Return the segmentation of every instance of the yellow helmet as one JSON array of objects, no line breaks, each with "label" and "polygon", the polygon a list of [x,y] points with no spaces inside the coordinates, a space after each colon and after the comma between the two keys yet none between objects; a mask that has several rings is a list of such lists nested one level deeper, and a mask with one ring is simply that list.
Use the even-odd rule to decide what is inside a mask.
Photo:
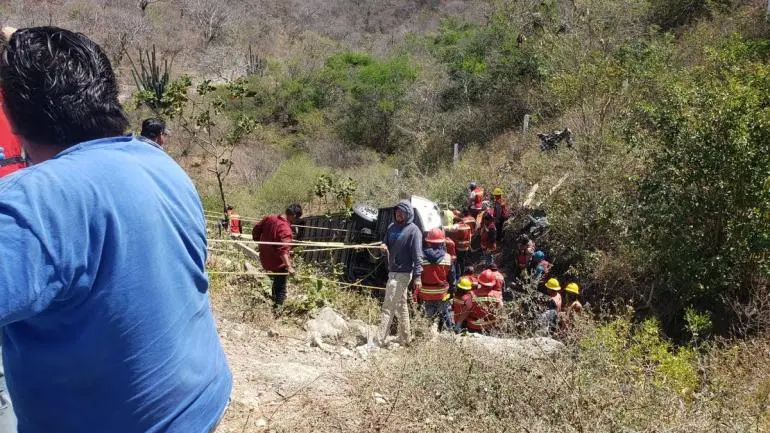
[{"label": "yellow helmet", "polygon": [[560,284],[557,279],[553,278],[551,278],[545,283],[545,287],[551,290],[556,291],[560,291],[561,289]]},{"label": "yellow helmet", "polygon": [[457,288],[464,291],[468,291],[472,289],[473,287],[473,282],[467,277],[462,277],[457,284]]},{"label": "yellow helmet", "polygon": [[503,191],[500,187],[496,187],[493,191],[492,195],[495,196],[501,196],[503,195]]},{"label": "yellow helmet", "polygon": [[580,291],[578,284],[571,282],[565,287],[565,291],[571,293],[578,295]]}]

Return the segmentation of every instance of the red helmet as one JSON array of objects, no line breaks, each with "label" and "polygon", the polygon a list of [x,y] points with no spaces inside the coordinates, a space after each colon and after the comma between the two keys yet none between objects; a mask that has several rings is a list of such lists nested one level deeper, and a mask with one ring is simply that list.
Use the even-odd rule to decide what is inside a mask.
[{"label": "red helmet", "polygon": [[445,238],[444,231],[440,228],[432,228],[428,233],[426,238],[426,242],[433,243],[445,243]]},{"label": "red helmet", "polygon": [[482,271],[478,278],[478,280],[480,285],[488,287],[493,287],[496,283],[496,277],[493,271],[489,269]]}]

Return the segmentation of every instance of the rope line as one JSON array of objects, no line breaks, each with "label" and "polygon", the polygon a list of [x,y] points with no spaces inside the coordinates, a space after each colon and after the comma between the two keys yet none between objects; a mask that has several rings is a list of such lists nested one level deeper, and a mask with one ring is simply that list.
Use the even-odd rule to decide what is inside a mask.
[{"label": "rope line", "polygon": [[[334,228],[317,226],[312,226],[304,225],[292,224],[292,228],[293,227],[324,230],[342,232],[346,233],[351,230],[338,228]],[[206,219],[213,222],[218,222],[224,215],[220,213],[216,214],[213,212],[208,211],[204,211]],[[245,217],[239,215],[239,219],[243,221],[252,222],[259,222],[262,220],[253,218]]]},{"label": "rope line", "polygon": [[[382,287],[363,285],[357,282],[349,283],[333,280],[310,276],[295,276],[296,279],[307,279],[335,284],[345,287],[354,287],[352,286],[376,290],[386,290]],[[208,274],[213,275],[220,275],[253,276],[257,277],[262,276],[288,276],[288,273],[255,272],[241,272],[209,271]]]},{"label": "rope line", "polygon": [[230,239],[214,239],[210,238],[207,242],[234,243],[244,244],[248,243],[260,245],[292,246],[295,247],[316,247],[327,248],[350,249],[379,249],[381,244],[380,242],[368,244],[347,244],[331,242],[310,242],[296,241],[284,243],[285,242],[275,242],[261,241]]}]

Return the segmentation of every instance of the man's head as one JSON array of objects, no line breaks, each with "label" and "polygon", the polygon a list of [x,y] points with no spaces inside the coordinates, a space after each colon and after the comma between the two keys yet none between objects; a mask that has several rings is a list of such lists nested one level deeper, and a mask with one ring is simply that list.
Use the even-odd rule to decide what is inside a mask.
[{"label": "man's head", "polygon": [[13,129],[34,162],[41,162],[52,157],[61,150],[84,141],[123,135],[128,126],[128,121],[118,101],[118,86],[108,58],[97,44],[81,34],[54,27],[36,27],[17,30],[10,39],[0,59],[0,78],[2,85],[4,107]]},{"label": "man's head", "polygon": [[298,203],[293,203],[287,207],[285,214],[288,221],[292,223],[298,220],[302,217],[303,211],[301,205]]},{"label": "man's head", "polygon": [[472,266],[466,266],[463,270],[463,274],[461,275],[473,275],[474,273],[474,267]]},{"label": "man's head", "polygon": [[477,188],[477,184],[474,182],[470,182],[468,185],[468,189],[471,191],[475,190]]},{"label": "man's head", "polygon": [[401,200],[396,206],[394,210],[394,219],[397,224],[404,224],[409,223],[412,215],[413,214],[412,207],[409,201],[405,200]]},{"label": "man's head", "polygon": [[165,146],[165,138],[168,133],[165,122],[158,118],[148,118],[143,121],[142,125],[141,136],[149,139],[161,146]]},{"label": "man's head", "polygon": [[232,206],[228,204],[229,205],[226,205],[225,209],[227,213],[231,213],[234,209],[233,206]]}]

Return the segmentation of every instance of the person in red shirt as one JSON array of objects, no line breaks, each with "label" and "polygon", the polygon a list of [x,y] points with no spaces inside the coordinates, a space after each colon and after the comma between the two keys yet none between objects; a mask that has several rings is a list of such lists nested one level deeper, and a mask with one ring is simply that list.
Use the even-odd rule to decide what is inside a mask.
[{"label": "person in red shirt", "polygon": [[[0,109],[0,178],[25,167],[26,163],[23,153],[21,144],[13,133],[6,117],[4,110]],[[2,103],[2,98],[0,94],[0,107]]]},{"label": "person in red shirt", "polygon": [[227,215],[227,219],[229,223],[228,226],[228,230],[231,235],[233,234],[240,235],[242,232],[242,223],[239,215],[234,210],[233,206],[227,205],[226,209]]},{"label": "person in red shirt", "polygon": [[279,315],[282,306],[286,298],[286,290],[287,276],[295,273],[290,256],[292,237],[291,224],[302,216],[302,208],[300,204],[294,203],[287,208],[284,215],[272,215],[264,217],[260,222],[255,225],[252,231],[252,240],[260,242],[281,243],[277,245],[267,244],[259,244],[259,255],[262,266],[267,272],[281,274],[279,275],[271,275],[272,285],[273,310],[275,315]]}]

